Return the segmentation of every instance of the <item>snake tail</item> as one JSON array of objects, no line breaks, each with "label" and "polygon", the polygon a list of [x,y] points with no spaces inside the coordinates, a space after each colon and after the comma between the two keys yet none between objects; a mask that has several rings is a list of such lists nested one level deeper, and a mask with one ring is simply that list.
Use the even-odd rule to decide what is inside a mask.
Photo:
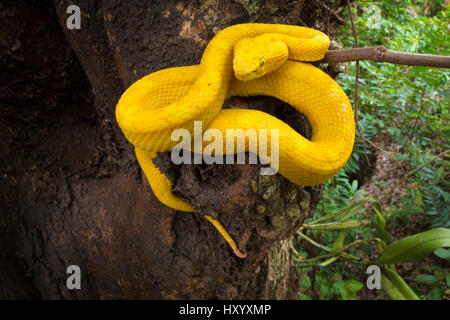
[{"label": "snake tail", "polygon": [[247,254],[241,251],[240,250],[235,242],[224,227],[219,221],[214,219],[210,216],[208,215],[204,215],[205,218],[213,224],[213,225],[219,232],[226,241],[229,244],[233,251],[236,256],[242,259],[246,258]]}]

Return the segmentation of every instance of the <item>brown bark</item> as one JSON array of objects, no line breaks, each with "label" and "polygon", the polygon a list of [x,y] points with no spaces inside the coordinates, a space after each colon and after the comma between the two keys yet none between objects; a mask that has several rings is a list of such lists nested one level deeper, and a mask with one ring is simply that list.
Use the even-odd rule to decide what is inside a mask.
[{"label": "brown bark", "polygon": [[[1,78],[8,80],[0,86],[1,155],[0,194],[1,215],[0,220],[0,298],[151,298],[224,299],[297,298],[297,276],[287,241],[317,204],[321,188],[306,188],[291,184],[280,175],[259,177],[257,167],[248,165],[220,166],[182,166],[174,168],[177,192],[190,200],[204,212],[217,216],[249,255],[244,261],[236,258],[214,228],[198,214],[176,212],[160,203],[153,194],[135,159],[132,147],[123,137],[114,117],[115,106],[123,90],[142,76],[167,67],[196,64],[215,31],[240,22],[292,22],[283,20],[295,6],[295,1],[257,1],[251,6],[239,1],[94,1],[82,0],[76,3],[82,10],[81,30],[68,30],[65,26],[69,1],[55,0],[53,4],[40,1],[8,2],[1,9],[1,57],[6,69]],[[251,105],[274,114],[308,136],[308,122],[288,106],[274,99],[256,97],[251,99],[234,98],[226,103],[242,107]],[[322,6],[306,1],[302,6],[300,20],[333,35],[337,20]],[[66,286],[66,267],[72,264],[79,265],[82,271],[81,290],[68,290]],[[162,154],[159,162],[168,164]]]}]

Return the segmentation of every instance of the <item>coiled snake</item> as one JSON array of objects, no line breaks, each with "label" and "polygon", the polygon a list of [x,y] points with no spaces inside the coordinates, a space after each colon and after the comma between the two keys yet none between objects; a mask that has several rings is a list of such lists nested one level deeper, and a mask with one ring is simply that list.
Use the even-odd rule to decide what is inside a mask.
[{"label": "coiled snake", "polygon": [[[293,183],[308,186],[320,184],[334,175],[347,161],[352,151],[355,135],[355,125],[351,105],[346,95],[335,81],[316,67],[300,61],[315,61],[323,58],[329,45],[329,38],[317,30],[296,26],[273,24],[241,24],[229,27],[218,33],[209,43],[205,50],[199,65],[164,69],[146,76],[136,82],[125,91],[119,101],[116,110],[117,121],[125,136],[135,147],[136,156],[147,178],[154,193],[161,202],[176,210],[190,212],[196,211],[191,204],[174,195],[171,190],[173,184],[151,161],[159,152],[172,150],[177,142],[170,139],[174,129],[184,128],[193,133],[195,119],[203,121],[203,129],[216,128],[225,134],[226,129],[279,129],[279,172]],[[225,99],[231,96],[249,96],[264,95],[275,97],[288,103],[307,117],[312,127],[312,138],[307,140],[282,121],[261,111],[242,109],[221,109]],[[220,222],[205,216],[217,228],[239,257],[245,257]]]}]

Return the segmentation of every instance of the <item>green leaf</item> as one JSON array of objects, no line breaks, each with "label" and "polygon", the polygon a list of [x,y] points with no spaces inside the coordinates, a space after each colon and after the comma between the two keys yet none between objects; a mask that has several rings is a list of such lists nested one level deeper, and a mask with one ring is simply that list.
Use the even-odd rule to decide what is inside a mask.
[{"label": "green leaf", "polygon": [[433,275],[427,275],[423,274],[425,275],[420,275],[414,278],[414,281],[424,283],[433,283],[437,281],[437,278]]},{"label": "green leaf", "polygon": [[386,225],[386,221],[382,214],[382,210],[380,205],[377,201],[375,204],[374,202],[373,208],[376,214],[378,223],[381,227],[382,228],[384,228]]},{"label": "green leaf", "polygon": [[404,238],[396,242],[385,248],[379,257],[376,261],[377,264],[388,264],[420,261],[438,248],[443,247],[450,246],[450,229],[446,228],[438,228]]},{"label": "green leaf", "polygon": [[367,198],[357,202],[354,202],[346,207],[336,212],[328,214],[316,220],[312,221],[313,224],[317,224],[317,223],[336,218],[341,218],[338,220],[342,221],[344,220],[357,211],[363,207],[367,202],[372,201],[373,201],[373,199]]},{"label": "green leaf", "polygon": [[[331,253],[334,253],[343,247],[344,242],[346,234],[346,231],[341,231],[338,236],[332,247]],[[324,267],[332,263],[338,259],[339,257],[339,255],[338,255],[328,259],[320,264],[321,267]]]},{"label": "green leaf", "polygon": [[373,222],[372,225],[376,229],[378,236],[385,240],[386,242],[390,243],[392,242],[392,238],[389,233],[385,230],[386,222],[386,221],[382,214],[382,210],[380,204],[376,201],[373,205],[374,212],[376,213],[376,221]]},{"label": "green leaf", "polygon": [[311,280],[309,276],[308,275],[304,275],[301,281],[301,287],[305,289],[309,288],[311,285]]},{"label": "green leaf", "polygon": [[328,295],[330,291],[330,286],[326,285],[328,284],[323,283],[321,285],[320,283],[319,289],[321,297],[319,297],[324,299],[327,298]]},{"label": "green leaf", "polygon": [[326,274],[321,273],[317,273],[315,277],[316,284],[319,284],[320,298],[323,299],[327,298],[330,291],[332,285],[331,281]]},{"label": "green leaf", "polygon": [[392,238],[390,234],[383,228],[378,224],[374,224],[373,226],[374,226],[377,232],[377,235],[383,239],[388,243],[390,243],[392,242]]},{"label": "green leaf", "polygon": [[386,292],[391,299],[396,300],[420,300],[414,292],[406,283],[397,272],[392,269],[388,267],[382,267],[381,270],[382,271],[381,278],[382,289]]},{"label": "green leaf", "polygon": [[450,260],[450,249],[439,248],[434,251],[434,254],[443,259]]},{"label": "green leaf", "polygon": [[332,288],[335,293],[339,293],[340,289],[345,285],[345,281],[343,280],[337,280],[339,281],[334,281],[332,287]]},{"label": "green leaf", "polygon": [[432,300],[441,300],[443,295],[443,290],[439,287],[438,286],[434,286],[431,290],[431,294],[429,299]]},{"label": "green leaf", "polygon": [[304,227],[313,230],[335,230],[350,229],[362,227],[367,225],[371,222],[367,220],[354,221],[356,220],[350,220],[352,221],[338,222],[334,222],[319,224],[305,224]]},{"label": "green leaf", "polygon": [[302,300],[312,300],[311,297],[308,296],[308,295],[301,293],[300,292],[299,299]]},{"label": "green leaf", "polygon": [[341,231],[338,235],[338,236],[331,249],[332,249],[331,252],[336,252],[343,247],[345,238],[347,232],[345,231]]},{"label": "green leaf", "polygon": [[382,273],[381,276],[381,282],[382,288],[392,300],[407,300],[407,299],[404,295],[392,282],[386,275]]},{"label": "green leaf", "polygon": [[420,270],[427,270],[437,272],[444,272],[442,268],[434,266],[427,265],[419,267]]},{"label": "green leaf", "polygon": [[449,287],[450,289],[450,273],[447,273],[446,277],[446,281],[447,287]]},{"label": "green leaf", "polygon": [[358,182],[357,180],[353,180],[351,187],[352,190],[355,191],[358,189]]},{"label": "green leaf", "polygon": [[355,300],[357,292],[361,290],[364,286],[361,282],[357,281],[358,280],[350,279],[352,280],[347,280],[344,284],[340,289],[341,298],[344,300]]},{"label": "green leaf", "polygon": [[352,279],[345,282],[344,286],[346,287],[349,292],[356,293],[361,290],[364,286],[361,282]]}]

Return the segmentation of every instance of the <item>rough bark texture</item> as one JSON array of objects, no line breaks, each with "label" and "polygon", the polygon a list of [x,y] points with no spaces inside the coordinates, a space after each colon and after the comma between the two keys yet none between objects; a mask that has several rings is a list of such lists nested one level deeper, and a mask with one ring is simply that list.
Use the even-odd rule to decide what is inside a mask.
[{"label": "rough bark texture", "polygon": [[[299,8],[295,1],[147,1],[143,0],[77,1],[7,1],[0,5],[0,57],[2,65],[0,91],[0,209],[0,298],[50,298],[55,299],[106,298],[268,299],[292,299],[298,296],[297,274],[291,258],[289,238],[313,210],[320,196],[321,187],[305,188],[291,184],[281,176],[259,176],[259,167],[247,165],[199,165],[171,167],[163,154],[157,162],[177,177],[175,190],[205,213],[218,217],[249,255],[244,261],[236,258],[214,228],[198,213],[177,213],[161,204],[155,197],[136,161],[132,147],[124,138],[114,118],[115,105],[124,89],[141,77],[163,68],[198,63],[206,45],[216,32],[230,25],[243,22],[290,23],[307,25],[334,35],[338,21],[332,12],[318,2],[308,1]],[[309,128],[306,120],[288,106],[274,99],[258,97],[249,99],[232,98],[226,106],[255,107],[275,115],[308,136]],[[74,263],[82,269],[82,290],[68,290],[66,286],[66,267]],[[79,5],[82,13],[81,30],[66,30],[67,8],[71,4]],[[340,7],[342,1],[327,1],[327,6],[335,10]],[[331,64],[325,69],[334,75],[340,69]]]}]

